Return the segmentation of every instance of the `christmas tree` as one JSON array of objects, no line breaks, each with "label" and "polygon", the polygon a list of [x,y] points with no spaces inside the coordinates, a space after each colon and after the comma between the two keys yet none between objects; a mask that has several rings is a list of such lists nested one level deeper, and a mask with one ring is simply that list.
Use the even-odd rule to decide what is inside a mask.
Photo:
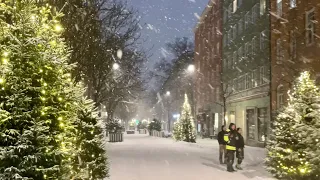
[{"label": "christmas tree", "polygon": [[[106,173],[104,152],[99,141],[99,129],[95,128],[96,120],[93,116],[90,108],[85,112],[82,106],[78,94],[74,92],[77,88],[73,85],[70,72],[74,66],[68,64],[69,51],[60,35],[63,29],[59,22],[62,14],[55,12],[49,5],[39,8],[36,0],[27,0],[13,1],[9,0],[0,2],[0,57],[1,61],[0,68],[0,174],[0,180],[25,179],[34,179],[38,180],[49,179],[101,179]],[[86,171],[90,174],[85,177],[79,177],[79,172]],[[82,131],[87,128],[91,130],[90,133]],[[84,121],[88,124],[78,124]],[[91,159],[87,157],[90,151]],[[79,161],[74,161],[77,157]],[[79,166],[78,164],[87,166]]]},{"label": "christmas tree", "polygon": [[174,129],[178,129],[176,132],[178,139],[181,139],[182,141],[191,142],[195,143],[196,141],[195,128],[192,115],[191,112],[191,107],[188,101],[188,98],[186,94],[185,96],[185,100],[182,109],[181,117],[180,118],[178,124],[175,125],[178,126]]},{"label": "christmas tree", "polygon": [[103,136],[101,127],[99,123],[102,123],[98,118],[98,114],[94,106],[94,102],[91,100],[87,100],[83,97],[79,104],[78,119],[75,123],[75,133],[77,137],[76,141],[76,145],[77,153],[73,159],[73,169],[76,173],[73,177],[74,180],[95,179],[102,179],[108,176],[108,171],[106,153],[103,146],[102,141]]},{"label": "christmas tree", "polygon": [[310,74],[307,72],[303,72],[300,77],[296,81],[293,90],[289,95],[289,101],[287,106],[277,117],[274,122],[273,133],[267,148],[268,149],[267,162],[268,170],[276,177],[280,179],[298,179],[315,180],[320,178],[319,168],[320,170],[320,145],[319,141],[320,133],[320,93],[313,80],[310,79]]},{"label": "christmas tree", "polygon": [[179,118],[175,123],[174,121],[173,134],[173,138],[177,141],[181,141],[183,137],[182,131],[182,127],[180,123],[180,122]]}]

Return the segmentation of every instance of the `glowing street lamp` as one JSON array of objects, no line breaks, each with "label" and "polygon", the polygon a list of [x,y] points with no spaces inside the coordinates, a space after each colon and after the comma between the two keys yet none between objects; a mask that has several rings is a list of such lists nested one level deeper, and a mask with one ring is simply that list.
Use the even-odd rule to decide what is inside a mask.
[{"label": "glowing street lamp", "polygon": [[118,70],[120,67],[121,66],[117,63],[115,63],[114,62],[113,67],[114,70]]},{"label": "glowing street lamp", "polygon": [[195,70],[195,66],[193,65],[189,65],[187,69],[189,73],[193,73]]},{"label": "glowing street lamp", "polygon": [[167,91],[166,94],[168,96],[170,96],[171,92],[170,94],[170,91]]}]

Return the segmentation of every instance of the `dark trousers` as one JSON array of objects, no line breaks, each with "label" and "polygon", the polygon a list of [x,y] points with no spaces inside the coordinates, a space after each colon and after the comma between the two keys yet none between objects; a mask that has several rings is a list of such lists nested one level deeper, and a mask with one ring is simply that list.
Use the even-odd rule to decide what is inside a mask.
[{"label": "dark trousers", "polygon": [[242,162],[244,158],[244,148],[237,148],[236,156],[237,158],[237,164],[239,164],[239,166]]},{"label": "dark trousers", "polygon": [[227,158],[225,157],[227,156],[226,149],[226,145],[220,144],[219,147],[219,159],[220,163],[225,163]]},{"label": "dark trousers", "polygon": [[233,165],[234,164],[235,152],[234,150],[227,150],[227,169],[228,171],[233,170],[234,170]]}]

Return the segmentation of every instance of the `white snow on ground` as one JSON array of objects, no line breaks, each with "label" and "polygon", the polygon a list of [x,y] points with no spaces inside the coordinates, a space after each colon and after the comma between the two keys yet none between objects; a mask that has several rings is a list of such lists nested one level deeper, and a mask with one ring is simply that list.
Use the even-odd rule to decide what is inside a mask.
[{"label": "white snow on ground", "polygon": [[270,175],[264,170],[263,165],[265,151],[263,148],[245,147],[245,158],[243,166],[244,170],[232,173],[226,172],[226,165],[219,165],[217,140],[199,139],[197,144],[191,144],[183,142],[175,142],[174,140],[170,139],[151,137],[147,135],[139,135],[125,135],[122,143],[107,143],[107,149],[110,162],[110,180],[117,180],[193,180],[197,179],[206,180],[224,180],[228,179],[247,180],[263,180],[272,179]]}]

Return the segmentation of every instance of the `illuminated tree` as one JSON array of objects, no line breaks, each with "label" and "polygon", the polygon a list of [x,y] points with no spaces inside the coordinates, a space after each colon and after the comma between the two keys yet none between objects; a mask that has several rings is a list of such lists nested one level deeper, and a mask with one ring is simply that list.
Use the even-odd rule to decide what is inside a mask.
[{"label": "illuminated tree", "polygon": [[180,134],[180,137],[182,141],[191,142],[195,143],[196,141],[195,129],[194,122],[191,112],[191,107],[188,101],[188,99],[187,95],[185,95],[185,99],[182,109],[183,107],[182,111],[181,116],[179,120],[180,132],[177,134]]},{"label": "illuminated tree", "polygon": [[303,72],[296,82],[292,92],[288,95],[290,96],[288,106],[279,114],[274,123],[273,135],[267,146],[268,151],[267,162],[268,170],[276,177],[282,179],[301,179],[314,180],[319,179],[320,175],[319,171],[320,167],[320,145],[319,141],[320,135],[320,93],[313,80],[311,80],[308,72]]},{"label": "illuminated tree", "polygon": [[[0,126],[0,180],[29,179],[41,180],[48,179],[102,179],[106,172],[105,166],[104,149],[100,147],[99,130],[96,126],[96,120],[92,115],[93,110],[84,111],[79,95],[75,92],[78,88],[73,85],[70,73],[74,66],[68,65],[69,51],[60,35],[64,29],[59,22],[62,14],[55,12],[50,6],[40,7],[37,0],[21,0],[17,1],[5,0],[0,2],[0,57],[1,61],[0,68]],[[89,175],[79,177],[78,172],[88,171]],[[76,167],[78,163],[85,165]],[[78,124],[83,121],[87,124]],[[89,132],[82,131],[84,129],[89,130]],[[71,161],[77,158],[79,161]],[[88,157],[90,151],[91,158]]]}]

